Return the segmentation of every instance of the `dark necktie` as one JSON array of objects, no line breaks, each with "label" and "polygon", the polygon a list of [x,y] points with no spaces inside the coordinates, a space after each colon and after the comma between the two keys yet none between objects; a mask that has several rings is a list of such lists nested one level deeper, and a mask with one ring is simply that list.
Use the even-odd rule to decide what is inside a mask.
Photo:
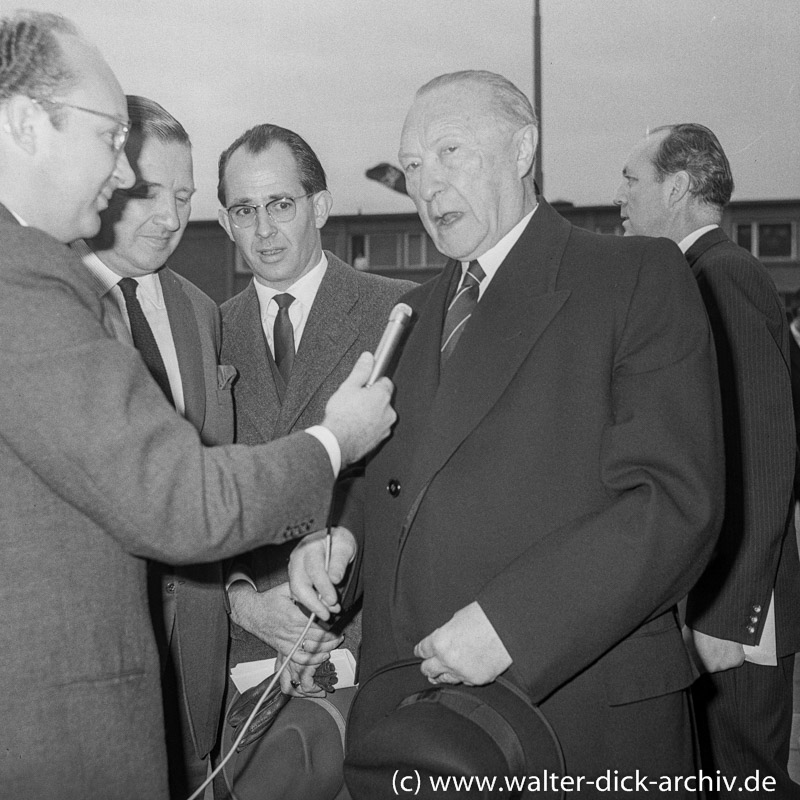
[{"label": "dark necktie", "polygon": [[273,298],[278,306],[278,313],[275,320],[273,330],[274,354],[276,364],[285,383],[288,384],[295,354],[294,331],[289,315],[289,308],[295,299],[292,295],[284,293],[277,295]]},{"label": "dark necktie", "polygon": [[458,290],[448,308],[444,323],[441,342],[441,365],[443,366],[453,351],[478,301],[479,293],[479,286],[485,275],[483,270],[477,261],[471,261]]},{"label": "dark necktie", "polygon": [[147,367],[169,401],[174,405],[173,398],[166,369],[152,330],[146,318],[136,295],[138,284],[135,279],[127,277],[120,280],[118,284],[123,294],[129,319],[134,346],[138,349]]}]

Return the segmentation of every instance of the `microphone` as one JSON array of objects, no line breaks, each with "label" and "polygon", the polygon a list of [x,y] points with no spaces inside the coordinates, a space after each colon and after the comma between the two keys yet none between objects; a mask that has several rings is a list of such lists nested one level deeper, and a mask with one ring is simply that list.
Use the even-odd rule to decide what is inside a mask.
[{"label": "microphone", "polygon": [[383,377],[394,355],[405,328],[412,316],[412,309],[406,303],[397,303],[390,313],[389,320],[374,354],[374,365],[365,387],[373,385],[379,378]]}]

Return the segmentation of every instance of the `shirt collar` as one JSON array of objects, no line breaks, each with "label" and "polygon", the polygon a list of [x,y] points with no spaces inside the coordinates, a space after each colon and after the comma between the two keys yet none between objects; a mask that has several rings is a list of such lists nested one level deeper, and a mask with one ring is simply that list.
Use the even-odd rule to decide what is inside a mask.
[{"label": "shirt collar", "polygon": [[[491,248],[477,259],[486,277],[481,285],[487,284],[493,277],[508,254],[520,237],[538,207],[538,204],[527,214],[506,234]],[[466,270],[470,262],[462,262],[462,275]]]},{"label": "shirt collar", "polygon": [[6,208],[17,221],[20,225],[25,227],[29,227],[28,223],[24,219],[14,212],[14,210],[10,208],[6,204]]},{"label": "shirt collar", "polygon": [[287,289],[279,290],[267,286],[254,279],[254,283],[260,306],[262,318],[266,315],[271,299],[278,294],[289,293],[305,308],[311,308],[328,266],[328,262],[324,252],[316,265]]},{"label": "shirt collar", "polygon": [[[94,278],[102,296],[112,290],[122,278],[106,265],[84,240],[80,239],[73,242],[70,246],[79,256]],[[140,286],[140,303],[142,298],[159,309],[164,307],[163,294],[157,272],[133,278]]]},{"label": "shirt collar", "polygon": [[685,254],[688,250],[698,239],[711,230],[719,227],[719,224],[711,224],[702,227],[694,231],[680,241],[678,245],[682,252]]}]

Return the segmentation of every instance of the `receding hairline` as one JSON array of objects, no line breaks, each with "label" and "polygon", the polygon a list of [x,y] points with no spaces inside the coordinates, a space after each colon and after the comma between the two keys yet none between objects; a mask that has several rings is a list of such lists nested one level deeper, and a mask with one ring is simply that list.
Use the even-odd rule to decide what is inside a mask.
[{"label": "receding hairline", "polygon": [[488,110],[492,110],[515,130],[530,124],[538,126],[535,112],[529,98],[511,81],[500,74],[485,70],[464,70],[439,75],[422,85],[415,93],[415,101],[437,91],[449,89],[479,90]]}]

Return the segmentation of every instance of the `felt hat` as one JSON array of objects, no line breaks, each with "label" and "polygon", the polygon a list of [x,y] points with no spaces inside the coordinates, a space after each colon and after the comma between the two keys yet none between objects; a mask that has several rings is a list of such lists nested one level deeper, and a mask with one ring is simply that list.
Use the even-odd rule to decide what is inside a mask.
[{"label": "felt hat", "polygon": [[[485,686],[431,685],[421,672],[419,659],[397,662],[382,668],[363,682],[349,712],[344,775],[352,800],[373,800],[410,793],[419,798],[514,797],[561,798],[560,790],[549,791],[542,785],[529,792],[528,775],[565,775],[562,751],[552,727],[520,688],[502,677]],[[440,782],[435,791],[430,779],[440,777],[497,777],[493,791],[488,784],[451,784],[448,792]],[[505,777],[527,778],[517,792]],[[394,784],[406,778],[402,787]]]},{"label": "felt hat", "polygon": [[[344,754],[344,732],[346,715],[356,691],[354,687],[336,690],[322,698],[291,698],[277,715],[273,723],[263,736],[233,755],[223,768],[226,786],[238,800],[329,800],[347,796],[343,783],[342,766]],[[222,736],[222,755],[227,753],[236,737],[238,731],[228,722],[226,713]],[[238,691],[232,699],[229,708],[235,703],[239,696]]]}]

